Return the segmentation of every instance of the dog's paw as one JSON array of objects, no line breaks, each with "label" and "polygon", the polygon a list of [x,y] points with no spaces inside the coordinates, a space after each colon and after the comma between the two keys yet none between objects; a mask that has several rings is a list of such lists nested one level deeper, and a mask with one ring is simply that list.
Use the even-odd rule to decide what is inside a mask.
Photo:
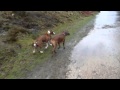
[{"label": "dog's paw", "polygon": [[49,45],[52,46],[52,44]]},{"label": "dog's paw", "polygon": [[40,51],[40,53],[45,53],[42,51]]}]

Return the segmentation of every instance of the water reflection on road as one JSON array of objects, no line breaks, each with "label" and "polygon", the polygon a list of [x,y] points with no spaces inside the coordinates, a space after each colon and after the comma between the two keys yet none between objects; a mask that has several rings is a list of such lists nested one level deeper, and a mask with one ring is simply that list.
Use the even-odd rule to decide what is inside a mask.
[{"label": "water reflection on road", "polygon": [[71,53],[71,58],[70,56],[71,64],[68,66],[69,72],[66,73],[67,78],[120,78],[120,56],[119,58],[120,50],[120,34],[119,17],[118,12],[114,11],[101,11],[97,16],[96,14],[95,24],[94,22],[94,27],[89,33],[86,37],[85,37],[76,45]]}]

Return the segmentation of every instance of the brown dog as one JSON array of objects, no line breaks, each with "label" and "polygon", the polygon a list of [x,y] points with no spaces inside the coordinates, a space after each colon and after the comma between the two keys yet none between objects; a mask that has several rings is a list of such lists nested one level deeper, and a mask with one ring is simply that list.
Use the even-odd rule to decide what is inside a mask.
[{"label": "brown dog", "polygon": [[63,43],[63,47],[65,50],[65,44],[64,46],[65,42],[65,37],[71,34],[67,31],[63,31],[63,32],[53,37],[50,41],[50,42],[53,47],[52,52],[53,54],[56,53],[56,49],[59,44],[58,50],[60,47],[60,43]]},{"label": "brown dog", "polygon": [[[51,38],[51,35],[54,35],[56,33],[51,30],[47,30],[49,31],[43,35],[39,36],[34,42],[33,45],[34,49],[33,52],[34,54],[37,48],[42,48],[44,43],[46,43],[46,45],[45,49],[49,48],[48,47],[49,42]],[[43,51],[40,51],[40,53],[43,53]]]}]

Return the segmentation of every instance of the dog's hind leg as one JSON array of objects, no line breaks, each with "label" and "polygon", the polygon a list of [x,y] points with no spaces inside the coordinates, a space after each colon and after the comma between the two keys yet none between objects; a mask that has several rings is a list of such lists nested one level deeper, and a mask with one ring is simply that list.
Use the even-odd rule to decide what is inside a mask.
[{"label": "dog's hind leg", "polygon": [[65,49],[65,40],[64,38],[63,45],[63,49]]},{"label": "dog's hind leg", "polygon": [[45,49],[49,48],[48,47],[48,43],[46,43],[46,45]]}]

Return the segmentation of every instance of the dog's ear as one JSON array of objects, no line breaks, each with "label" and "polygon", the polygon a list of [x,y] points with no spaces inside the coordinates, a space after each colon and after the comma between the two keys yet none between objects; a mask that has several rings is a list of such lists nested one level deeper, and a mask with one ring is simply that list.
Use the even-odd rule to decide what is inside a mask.
[{"label": "dog's ear", "polygon": [[47,33],[50,34],[51,32],[49,29]]}]

